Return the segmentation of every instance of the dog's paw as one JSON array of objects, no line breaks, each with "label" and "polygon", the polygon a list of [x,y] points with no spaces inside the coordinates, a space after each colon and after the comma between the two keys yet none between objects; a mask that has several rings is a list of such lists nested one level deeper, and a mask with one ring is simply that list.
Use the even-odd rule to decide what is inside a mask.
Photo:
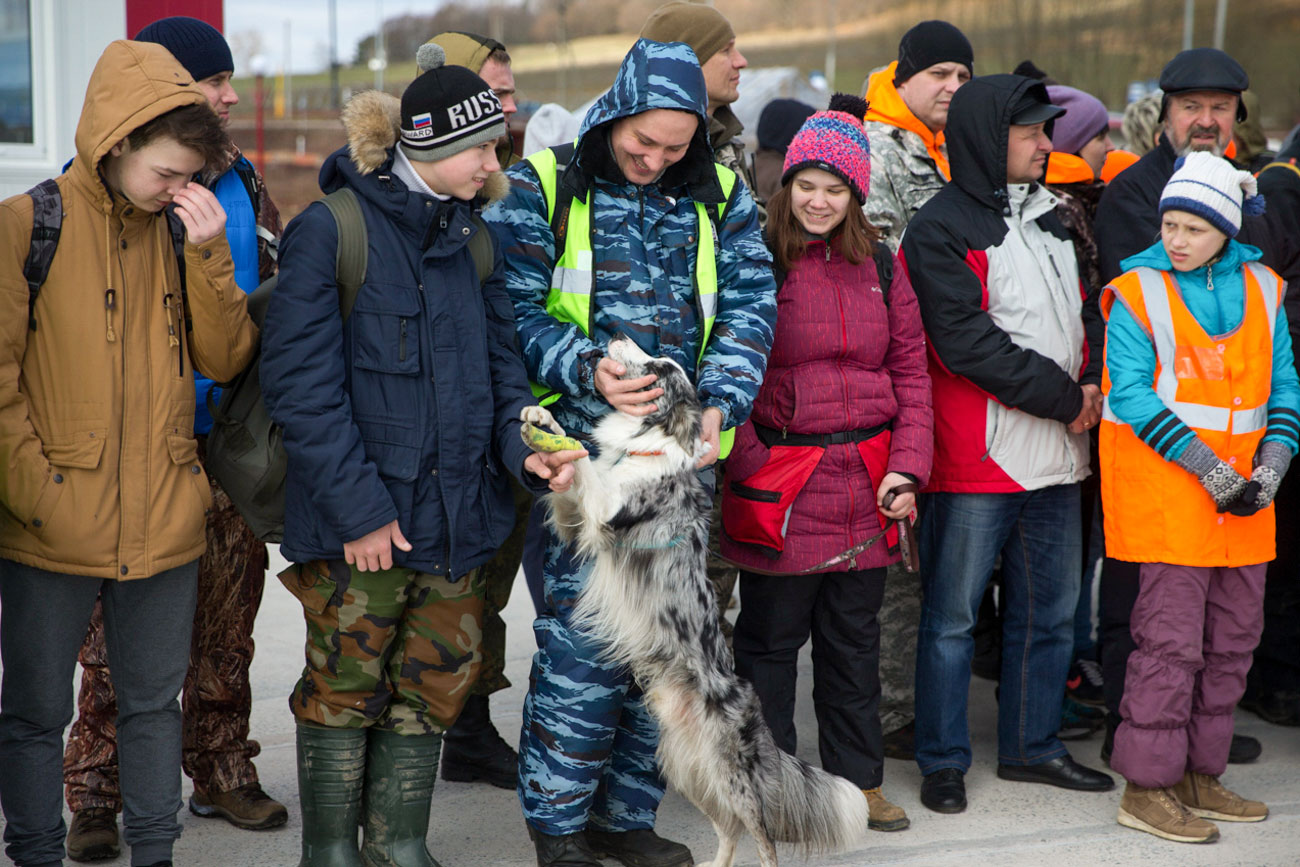
[{"label": "dog's paw", "polygon": [[542,406],[534,405],[523,408],[520,414],[520,421],[526,424],[531,424],[539,428],[547,429],[560,436],[565,436],[566,432],[555,420],[552,414]]}]

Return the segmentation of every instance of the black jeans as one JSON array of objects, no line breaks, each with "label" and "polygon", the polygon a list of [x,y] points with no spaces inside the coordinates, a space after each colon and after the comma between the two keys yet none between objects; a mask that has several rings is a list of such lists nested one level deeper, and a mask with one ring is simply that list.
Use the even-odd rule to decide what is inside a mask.
[{"label": "black jeans", "polygon": [[879,788],[883,773],[883,746],[879,714],[879,625],[877,617],[883,598],[886,568],[795,576],[768,576],[741,570],[739,579],[741,604],[733,639],[737,673],[751,682],[760,699],[765,719],[779,748],[794,755],[797,743],[794,719],[798,656],[801,647],[812,635],[813,689],[821,762],[826,771],[845,777],[862,789]]},{"label": "black jeans", "polygon": [[1106,708],[1112,725],[1117,725],[1121,719],[1119,709],[1124,690],[1128,656],[1137,648],[1130,631],[1131,614],[1140,589],[1139,578],[1140,565],[1107,557],[1103,560],[1099,591],[1099,623],[1098,632]]}]

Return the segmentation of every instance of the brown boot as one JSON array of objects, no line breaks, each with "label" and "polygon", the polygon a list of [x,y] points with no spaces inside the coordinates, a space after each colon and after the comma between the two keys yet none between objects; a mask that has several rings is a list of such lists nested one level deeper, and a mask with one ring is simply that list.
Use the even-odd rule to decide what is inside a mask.
[{"label": "brown boot", "polygon": [[71,825],[66,838],[67,856],[73,861],[84,862],[118,858],[120,849],[116,812],[110,808],[92,807],[74,811]]},{"label": "brown boot", "polygon": [[254,782],[227,792],[202,792],[196,789],[189,801],[189,809],[194,815],[207,818],[223,818],[237,827],[247,830],[262,830],[282,826],[287,820],[287,810],[283,805],[268,796],[258,783]]},{"label": "brown boot", "polygon": [[869,829],[877,831],[888,832],[904,830],[910,826],[910,822],[903,809],[889,802],[883,795],[880,787],[870,789],[862,789],[867,801],[869,810]]},{"label": "brown boot", "polygon": [[1188,771],[1182,780],[1171,789],[1190,812],[1199,817],[1234,822],[1257,822],[1266,819],[1269,814],[1267,806],[1261,802],[1244,799],[1224,787],[1217,777]]},{"label": "brown boot", "polygon": [[1219,834],[1217,827],[1207,820],[1193,816],[1169,788],[1142,788],[1129,781],[1123,794],[1117,817],[1118,824],[1176,842],[1206,843],[1218,840]]}]

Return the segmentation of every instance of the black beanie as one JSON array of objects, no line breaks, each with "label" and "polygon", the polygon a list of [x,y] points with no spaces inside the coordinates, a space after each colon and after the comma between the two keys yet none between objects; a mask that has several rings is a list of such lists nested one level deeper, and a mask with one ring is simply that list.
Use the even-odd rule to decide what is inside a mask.
[{"label": "black beanie", "polygon": [[234,66],[231,50],[223,35],[208,23],[191,17],[177,16],[157,20],[140,30],[134,41],[156,43],[166,48],[197,82],[222,72],[233,72]]},{"label": "black beanie", "polygon": [[973,50],[968,40],[960,30],[950,23],[939,20],[922,21],[905,33],[900,42],[898,61],[894,80],[895,84],[902,83],[918,72],[939,63],[952,62],[962,64],[973,75]]},{"label": "black beanie", "polygon": [[421,47],[422,66],[427,63],[428,70],[417,77],[407,88],[401,98],[401,147],[410,160],[429,162],[447,158],[476,145],[496,140],[506,134],[505,117],[499,99],[483,79],[465,67],[445,65],[445,53],[435,42]]}]

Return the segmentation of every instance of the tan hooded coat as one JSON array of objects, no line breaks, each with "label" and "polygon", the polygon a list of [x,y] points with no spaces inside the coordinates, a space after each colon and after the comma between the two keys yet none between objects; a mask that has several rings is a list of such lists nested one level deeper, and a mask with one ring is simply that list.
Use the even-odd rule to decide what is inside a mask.
[{"label": "tan hooded coat", "polygon": [[[185,244],[188,310],[180,310],[180,276],[164,214],[142,212],[108,190],[99,163],[115,144],[146,122],[180,106],[207,103],[186,72],[162,46],[117,40],[106,49],[92,74],[75,139],[78,154],[67,172],[58,178],[64,212],[58,250],[35,307],[36,331],[28,328],[28,287],[21,270],[29,249],[33,207],[24,194],[0,203],[0,556],[50,571],[106,578],[140,579],[194,560],[204,551],[204,512],[211,505],[208,483],[196,458],[192,365],[216,381],[229,380],[247,364],[256,348],[257,332],[233,279],[233,267],[224,233],[202,245]],[[192,321],[190,332],[180,325],[187,313]]]}]

